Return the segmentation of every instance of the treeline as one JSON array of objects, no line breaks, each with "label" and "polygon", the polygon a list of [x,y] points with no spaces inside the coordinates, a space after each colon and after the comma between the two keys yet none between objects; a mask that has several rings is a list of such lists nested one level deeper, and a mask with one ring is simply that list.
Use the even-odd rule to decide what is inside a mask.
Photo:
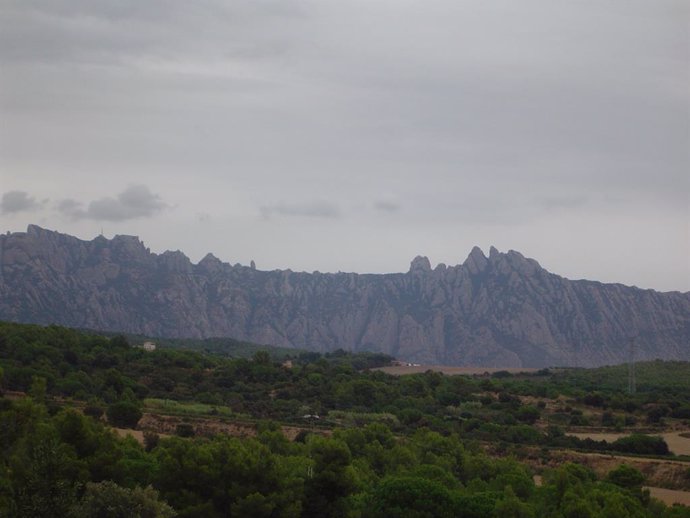
[{"label": "treeline", "polygon": [[[152,338],[147,336],[124,334],[130,343],[143,343],[147,341],[154,341],[157,345],[165,348],[182,349],[197,351],[202,353],[231,358],[251,358],[257,351],[267,351],[273,360],[283,360],[292,358],[307,351],[285,347],[261,345],[254,343],[224,337],[200,339],[182,338]],[[113,333],[109,336],[115,336],[121,333]]]},{"label": "treeline", "polygon": [[[557,412],[546,412],[543,398],[555,398],[564,392],[583,405],[609,409],[610,425],[617,425],[622,416],[615,413],[619,408],[644,411],[657,422],[665,416],[684,409],[689,403],[677,401],[685,393],[681,390],[663,400],[663,394],[653,393],[659,399],[649,402],[650,394],[626,395],[622,391],[596,392],[574,389],[546,371],[529,377],[500,376],[480,379],[458,376],[447,376],[431,371],[417,375],[395,377],[370,369],[390,363],[391,358],[381,354],[337,351],[329,354],[301,353],[292,359],[290,367],[274,361],[266,351],[257,351],[251,359],[229,359],[190,351],[165,349],[150,352],[131,346],[123,336],[104,337],[54,326],[44,327],[0,322],[0,361],[4,372],[1,388],[26,392],[36,380],[43,380],[47,395],[85,401],[85,413],[97,418],[105,412],[110,421],[119,426],[134,426],[141,416],[141,408],[147,398],[201,403],[207,406],[209,415],[228,418],[269,419],[284,423],[305,424],[304,416],[320,416],[313,426],[361,426],[374,422],[385,423],[395,434],[409,434],[422,427],[444,434],[459,433],[465,438],[508,445],[533,445],[656,455],[668,454],[667,444],[659,437],[637,436],[609,444],[603,441],[582,440],[563,434],[563,426],[587,424],[581,410],[567,406]],[[627,412],[624,423],[639,419]],[[549,426],[533,426],[546,420]],[[520,397],[529,397],[529,405]]]},{"label": "treeline", "polygon": [[360,518],[534,518],[598,517],[677,518],[690,516],[687,508],[666,507],[641,488],[644,478],[638,471],[623,464],[601,480],[583,466],[568,464],[544,473],[543,485],[537,487],[526,467],[511,459],[492,459],[477,448],[464,444],[456,434],[445,435],[423,428],[408,436],[397,438],[385,424],[371,424],[361,428],[334,431],[333,436],[307,435],[303,441],[291,442],[270,422],[262,423],[257,438],[241,439],[220,435],[210,438],[149,438],[145,448],[131,438],[120,439],[100,422],[66,407],[51,416],[35,387],[32,397],[16,401],[0,400],[0,516],[22,518],[165,518],[169,517]]},{"label": "treeline", "polygon": [[[477,379],[429,372],[396,378],[371,369],[391,361],[383,355],[337,352],[326,355],[303,353],[294,358],[290,367],[274,361],[266,351],[256,351],[251,359],[230,359],[181,350],[146,351],[132,346],[121,336],[105,337],[62,328],[0,323],[0,390],[27,392],[26,398],[0,398],[0,517],[235,517],[350,517],[354,518],[535,517],[688,517],[688,508],[667,508],[641,488],[645,478],[636,470],[623,465],[601,480],[582,466],[568,465],[545,472],[542,486],[536,486],[529,469],[512,458],[494,459],[479,446],[482,440],[500,450],[527,444],[662,454],[665,443],[654,437],[632,436],[610,444],[589,442],[566,436],[559,426],[535,427],[546,411],[539,398],[558,393],[560,385],[546,373],[526,378],[504,377]],[[257,438],[195,437],[193,426],[178,426],[177,437],[164,438],[147,432],[143,446],[130,438],[120,439],[103,423],[103,413],[112,425],[135,426],[147,398],[200,402],[219,420],[221,408],[256,421]],[[291,443],[276,423],[304,422],[305,415],[314,429]],[[605,392],[588,403],[608,405],[615,393]],[[578,400],[597,394],[583,390],[571,395]],[[69,407],[74,400],[81,401],[82,412]],[[519,396],[530,395],[534,404],[524,404]]]}]

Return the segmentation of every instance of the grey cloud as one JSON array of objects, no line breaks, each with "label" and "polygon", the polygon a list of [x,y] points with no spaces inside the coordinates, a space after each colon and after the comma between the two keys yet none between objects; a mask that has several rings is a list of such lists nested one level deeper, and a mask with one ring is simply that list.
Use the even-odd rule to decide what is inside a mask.
[{"label": "grey cloud", "polygon": [[59,211],[73,219],[88,219],[110,221],[122,221],[140,218],[150,218],[168,206],[145,185],[131,185],[115,197],[106,197],[91,201],[85,210],[83,204],[73,199],[63,199],[58,206]]},{"label": "grey cloud", "polygon": [[[491,242],[515,250],[543,240],[542,225],[559,223],[569,229],[567,244],[587,250],[598,246],[593,229],[617,236],[613,252],[627,256],[640,243],[639,263],[649,265],[648,280],[666,271],[688,286],[687,268],[658,266],[663,257],[687,258],[687,194],[690,190],[687,26],[690,4],[687,0],[584,2],[441,0],[430,2],[324,2],[320,0],[120,0],[0,0],[0,119],[0,183],[14,190],[27,185],[56,199],[74,197],[58,209],[80,233],[95,219],[121,220],[124,234],[155,227],[156,237],[169,232],[171,246],[180,247],[178,233],[144,219],[161,211],[160,201],[138,193],[77,198],[66,177],[93,191],[104,176],[122,172],[121,184],[163,185],[162,178],[202,231],[186,234],[205,254],[223,225],[235,225],[232,254],[241,246],[262,262],[285,267],[303,255],[318,261],[311,269],[371,268],[374,261],[385,272],[399,260],[443,245],[460,251]],[[279,246],[274,225],[261,224],[260,217],[277,219],[291,241],[303,230],[307,235],[299,246]],[[355,253],[369,234],[374,245],[388,240],[376,258]],[[577,256],[570,252],[560,259],[565,274]],[[315,247],[315,236],[334,245]],[[338,236],[325,223],[338,221]],[[335,252],[342,241],[352,246]],[[411,252],[395,244],[415,245]]]},{"label": "grey cloud", "polygon": [[396,202],[388,200],[379,200],[374,202],[374,209],[384,212],[396,212],[400,210],[401,206]]},{"label": "grey cloud", "polygon": [[276,42],[281,33],[277,30],[264,33],[254,30],[257,24],[274,23],[280,25],[283,18],[298,18],[304,15],[301,3],[276,1],[256,2],[241,0],[230,3],[215,1],[188,2],[183,0],[152,0],[148,2],[127,1],[117,2],[98,1],[8,0],[0,9],[0,58],[11,61],[94,64],[101,65],[105,63],[121,65],[142,57],[161,59],[199,54],[216,57],[229,56],[257,57],[283,53],[286,47]]},{"label": "grey cloud", "polygon": [[263,217],[267,219],[273,216],[296,217],[316,218],[331,219],[340,217],[341,213],[338,206],[329,202],[319,201],[311,201],[313,202],[298,203],[292,204],[280,203],[260,207],[260,211]]},{"label": "grey cloud", "polygon": [[4,214],[8,214],[27,211],[33,211],[40,208],[41,204],[38,202],[25,191],[9,191],[3,194],[0,204],[0,211]]}]

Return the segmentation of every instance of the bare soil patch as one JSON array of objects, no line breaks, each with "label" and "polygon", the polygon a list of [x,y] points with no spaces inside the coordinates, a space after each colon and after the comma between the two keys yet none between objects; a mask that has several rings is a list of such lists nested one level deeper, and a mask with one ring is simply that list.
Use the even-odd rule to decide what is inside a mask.
[{"label": "bare soil patch", "polygon": [[686,432],[672,432],[661,434],[668,445],[670,450],[677,455],[690,455],[690,433]]},{"label": "bare soil patch", "polygon": [[597,441],[604,440],[608,442],[612,442],[622,437],[630,435],[630,433],[620,433],[598,432],[568,432],[567,435],[573,436],[582,439],[591,439]]},{"label": "bare soil patch", "polygon": [[[157,433],[162,436],[175,434],[177,426],[182,423],[189,423],[194,429],[195,435],[202,436],[212,436],[218,434],[223,434],[235,437],[255,437],[257,433],[256,426],[250,423],[232,422],[223,420],[203,418],[192,418],[145,413],[138,425],[138,429]],[[332,431],[316,428],[315,429],[293,426],[281,426],[281,432],[291,441],[295,439],[301,431],[306,431],[324,435],[331,435]]]},{"label": "bare soil patch", "polygon": [[127,436],[130,436],[137,440],[140,444],[144,445],[144,440],[143,431],[139,430],[120,428],[112,428],[116,433],[119,436],[123,438]]},{"label": "bare soil patch", "polygon": [[679,504],[687,506],[690,506],[690,492],[674,490],[656,487],[648,487],[645,489],[649,489],[651,496],[662,501],[667,505]]},{"label": "bare soil patch", "polygon": [[661,487],[684,491],[690,491],[690,479],[687,475],[690,463],[676,460],[630,457],[596,453],[587,453],[568,450],[550,450],[545,458],[535,448],[527,457],[520,460],[531,466],[537,474],[541,474],[545,468],[556,468],[567,462],[571,462],[589,467],[600,477],[604,477],[612,470],[622,464],[626,464],[639,470],[645,477],[648,484],[653,487]]}]

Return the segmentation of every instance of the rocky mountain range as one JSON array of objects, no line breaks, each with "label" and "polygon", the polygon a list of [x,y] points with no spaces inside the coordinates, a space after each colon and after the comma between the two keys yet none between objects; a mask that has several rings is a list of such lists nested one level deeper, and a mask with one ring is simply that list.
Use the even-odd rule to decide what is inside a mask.
[{"label": "rocky mountain range", "polygon": [[462,264],[455,266],[438,265],[433,270],[427,257],[415,257],[407,273],[377,274],[295,272],[288,270],[261,271],[252,266],[226,264],[210,254],[194,265],[181,251],[153,254],[137,237],[120,235],[110,239],[101,236],[89,241],[30,225],[27,232],[0,235],[0,319],[142,334],[152,336],[199,338],[225,336],[259,343],[325,351],[339,349],[381,351],[407,361],[430,364],[463,365],[494,367],[590,366],[628,361],[633,337],[636,359],[690,359],[690,293],[664,292],[582,280],[572,281],[548,272],[535,261],[513,251],[502,253],[491,247],[488,257],[476,246]]}]

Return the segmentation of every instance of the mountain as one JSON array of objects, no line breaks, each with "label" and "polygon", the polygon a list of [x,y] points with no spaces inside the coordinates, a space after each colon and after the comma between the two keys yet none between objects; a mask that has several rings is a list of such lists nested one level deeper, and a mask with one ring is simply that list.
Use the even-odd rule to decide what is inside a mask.
[{"label": "mountain", "polygon": [[476,246],[462,265],[431,268],[428,258],[416,257],[407,273],[382,274],[328,273],[299,273],[288,270],[260,271],[252,267],[224,263],[210,254],[195,265],[180,251],[152,254],[137,237],[119,235],[110,240],[101,236],[89,241],[30,225],[26,233],[10,233],[0,236],[0,319],[170,337],[195,338],[228,336],[253,342],[323,351],[338,349],[380,351],[408,361],[431,364],[468,365],[493,367],[590,366],[628,361],[631,337],[635,337],[635,359],[690,359],[690,293],[664,293],[619,285],[580,280],[571,281],[546,271],[537,262],[514,251],[501,253],[492,247],[488,257]]}]

